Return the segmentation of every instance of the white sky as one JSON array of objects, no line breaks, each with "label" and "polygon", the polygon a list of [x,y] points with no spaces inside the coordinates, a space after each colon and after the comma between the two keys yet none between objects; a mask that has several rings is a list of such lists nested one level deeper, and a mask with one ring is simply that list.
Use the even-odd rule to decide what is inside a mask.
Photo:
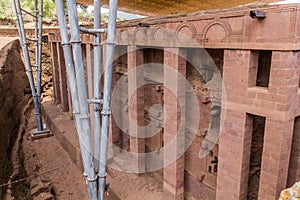
[{"label": "white sky", "polygon": [[274,2],[276,3],[271,3],[271,5],[276,5],[287,4],[291,4],[300,3],[300,0],[283,0],[285,1]]},{"label": "white sky", "polygon": [[[108,13],[109,11],[109,9],[101,7],[101,13]],[[94,9],[94,6],[88,6],[87,10],[90,14]]]},{"label": "white sky", "polygon": [[[128,19],[128,20],[133,19],[142,18],[145,17],[140,15],[128,13],[126,12],[118,11],[117,13],[118,17]],[[101,13],[103,14],[107,14],[109,11],[109,9],[101,7]],[[88,6],[87,10],[90,14],[93,10],[94,8],[94,6]],[[80,7],[79,10],[80,12]]]}]

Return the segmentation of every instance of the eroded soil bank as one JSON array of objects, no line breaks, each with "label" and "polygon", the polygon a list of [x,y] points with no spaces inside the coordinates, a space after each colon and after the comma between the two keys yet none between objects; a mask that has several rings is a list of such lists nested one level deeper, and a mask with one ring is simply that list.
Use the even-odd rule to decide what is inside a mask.
[{"label": "eroded soil bank", "polygon": [[[87,199],[88,195],[86,190],[84,177],[82,173],[61,146],[55,137],[51,137],[38,140],[31,140],[31,132],[36,126],[35,115],[33,107],[32,97],[23,61],[21,48],[19,40],[12,38],[1,38],[0,48],[4,46],[0,52],[0,185],[12,183],[4,186],[0,186],[0,199],[10,200],[15,199],[49,200],[54,199]],[[50,63],[49,48],[47,41],[43,43],[42,65],[43,69],[42,79],[43,97],[44,100],[52,100],[52,80]],[[34,45],[29,43],[29,53],[33,63],[35,56]],[[8,43],[5,47],[4,43]]]},{"label": "eroded soil bank", "polygon": [[[14,177],[10,177],[14,174],[13,160],[12,162],[14,156],[12,152],[18,140],[18,135],[22,132],[20,124],[22,124],[24,109],[28,104],[30,98],[29,94],[30,90],[23,63],[20,54],[20,44],[18,40],[14,40],[1,49],[0,54],[0,170],[0,183],[3,184]],[[3,199],[6,187],[0,187],[0,197]]]}]

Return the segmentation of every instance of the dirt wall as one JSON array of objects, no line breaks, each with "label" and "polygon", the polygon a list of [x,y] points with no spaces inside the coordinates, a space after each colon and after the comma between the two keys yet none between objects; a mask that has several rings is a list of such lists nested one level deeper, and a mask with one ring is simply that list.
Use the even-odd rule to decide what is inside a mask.
[{"label": "dirt wall", "polygon": [[[14,40],[1,49],[0,54],[0,170],[0,184],[6,183],[9,179],[12,169],[10,157],[12,147],[13,147],[17,137],[19,127],[20,119],[24,105],[25,105],[28,99],[30,92],[29,84],[24,69],[25,69],[20,54],[20,45],[19,40]],[[0,199],[4,197],[5,188],[0,188]]]}]

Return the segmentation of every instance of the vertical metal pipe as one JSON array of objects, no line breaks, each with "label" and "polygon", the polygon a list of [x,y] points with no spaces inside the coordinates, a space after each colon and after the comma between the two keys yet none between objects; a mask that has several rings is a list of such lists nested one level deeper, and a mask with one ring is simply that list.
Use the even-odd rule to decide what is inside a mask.
[{"label": "vertical metal pipe", "polygon": [[[42,65],[41,61],[42,51],[42,29],[43,11],[43,0],[40,0],[39,5],[38,17],[39,17],[38,21],[39,23],[35,25],[38,26],[38,35],[36,43],[37,43],[36,50],[36,71],[36,79],[37,95],[39,112],[41,115],[41,95],[42,91],[41,86],[41,79]],[[39,130],[40,131],[43,129]]]},{"label": "vertical metal pipe", "polygon": [[40,112],[39,113],[38,101],[35,88],[33,75],[32,73],[32,69],[29,56],[28,49],[24,27],[22,15],[20,8],[20,2],[17,0],[12,0],[13,9],[16,19],[18,31],[20,36],[21,40],[22,49],[25,63],[26,70],[28,73],[28,77],[32,94],[34,102],[35,111],[36,117],[37,128],[39,131],[43,129],[42,122],[42,118]]},{"label": "vertical metal pipe", "polygon": [[[38,57],[39,52],[38,43],[38,32],[39,34],[38,27],[38,18],[39,14],[38,11],[38,7],[37,0],[34,0],[34,17],[35,33],[34,31],[35,35],[34,41],[35,43],[35,65],[36,69],[37,70],[38,63],[38,59],[39,55]],[[36,71],[36,73],[38,72]],[[36,78],[37,80],[37,77]]]},{"label": "vertical metal pipe", "polygon": [[102,127],[100,159],[99,180],[99,196],[101,200],[104,200],[105,192],[106,170],[107,151],[108,139],[109,123],[111,99],[112,75],[112,71],[114,55],[115,41],[116,21],[118,0],[109,0],[109,11],[108,28],[107,32],[106,51],[106,61],[104,71],[104,80],[103,109],[101,113],[102,115]]},{"label": "vertical metal pipe", "polygon": [[[67,71],[70,88],[74,117],[76,126],[78,134],[81,152],[83,163],[85,174],[89,174],[87,172],[90,164],[88,159],[89,153],[86,148],[86,146],[84,142],[83,141],[83,137],[87,137],[83,134],[82,127],[80,119],[80,108],[77,89],[76,83],[76,79],[75,74],[73,62],[71,48],[69,41],[68,36],[67,24],[65,16],[64,5],[63,1],[59,0],[55,0],[57,12],[58,20],[60,28],[61,41],[63,48],[65,60],[66,68]],[[93,196],[91,195],[89,191],[89,196]]]},{"label": "vertical metal pipe", "polygon": [[[100,43],[101,43],[101,34],[99,33],[94,36],[94,99],[100,99],[101,97],[101,78],[102,58],[102,47]],[[100,104],[95,103],[94,106],[94,138],[95,160],[95,169],[97,173],[99,168],[100,152],[101,130],[100,117]],[[101,27],[101,0],[94,0],[94,28],[96,29],[100,29]]]},{"label": "vertical metal pipe", "polygon": [[97,190],[96,183],[97,177],[94,168],[94,159],[92,150],[91,133],[90,117],[87,99],[87,93],[85,84],[84,71],[82,56],[81,41],[78,22],[78,18],[76,4],[76,0],[67,0],[67,4],[69,17],[70,28],[71,38],[71,43],[73,51],[73,58],[76,74],[75,73],[77,87],[78,97],[80,108],[80,118],[82,127],[81,128],[81,133],[84,137],[81,138],[86,151],[82,152],[87,154],[88,165],[86,171],[88,188],[90,199],[97,199]]}]

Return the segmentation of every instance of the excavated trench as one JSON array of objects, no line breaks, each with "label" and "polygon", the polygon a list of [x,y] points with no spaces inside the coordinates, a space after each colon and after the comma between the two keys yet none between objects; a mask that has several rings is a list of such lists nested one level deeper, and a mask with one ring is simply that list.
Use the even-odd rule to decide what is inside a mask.
[{"label": "excavated trench", "polygon": [[[22,58],[21,49],[19,40],[14,39],[1,49],[0,54],[0,170],[0,199],[38,199],[41,193],[45,197],[41,199],[54,199],[52,186],[48,178],[43,176],[36,179],[27,179],[14,184],[15,181],[29,176],[29,171],[32,176],[32,168],[36,168],[35,172],[38,172],[39,165],[37,160],[34,155],[34,151],[30,151],[23,143],[28,143],[29,137],[27,132],[28,124],[35,118],[32,114],[33,108],[32,98],[28,80]],[[42,56],[43,66],[44,70],[42,86],[45,92],[46,96],[51,96],[51,71],[49,57],[46,52],[50,52],[44,43],[45,52]],[[34,53],[33,44],[30,44],[30,56],[34,58]],[[27,162],[29,157],[31,157],[30,162]]]},{"label": "excavated trench", "polygon": [[[15,155],[14,155],[13,151],[16,146],[18,146],[20,136],[24,130],[24,108],[27,107],[30,97],[28,94],[29,86],[24,70],[24,66],[20,56],[20,46],[19,41],[15,40],[6,45],[0,52],[0,126],[0,160],[1,172],[0,176],[1,184],[7,183],[10,180],[17,178],[18,174],[22,172],[13,165]],[[0,190],[1,199],[4,198],[7,187],[1,187]],[[22,154],[20,154],[20,162],[22,159]]]}]

